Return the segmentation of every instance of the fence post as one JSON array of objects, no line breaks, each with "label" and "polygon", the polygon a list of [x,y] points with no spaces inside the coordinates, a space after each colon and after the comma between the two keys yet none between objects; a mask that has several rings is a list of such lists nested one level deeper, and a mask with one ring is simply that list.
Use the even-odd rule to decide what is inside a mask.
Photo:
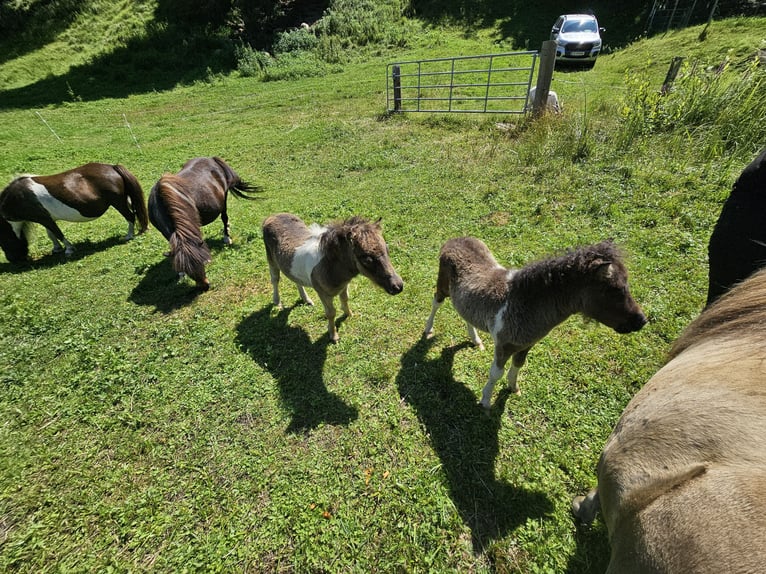
[{"label": "fence post", "polygon": [[533,102],[533,116],[536,117],[542,115],[546,108],[553,73],[555,66],[556,45],[555,41],[548,40],[543,42],[540,54],[540,60],[534,101]]},{"label": "fence post", "polygon": [[402,98],[401,93],[401,74],[399,65],[394,65],[392,68],[392,79],[393,83],[394,103],[394,112],[401,112],[401,102]]},{"label": "fence post", "polygon": [[674,56],[671,62],[664,81],[661,90],[661,94],[664,95],[668,93],[672,87],[672,85],[675,80],[677,76],[684,58],[679,56]]}]

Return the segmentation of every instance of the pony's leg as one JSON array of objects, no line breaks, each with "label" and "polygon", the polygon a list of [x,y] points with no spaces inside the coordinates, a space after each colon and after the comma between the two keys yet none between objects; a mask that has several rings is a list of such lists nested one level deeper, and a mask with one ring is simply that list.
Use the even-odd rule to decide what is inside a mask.
[{"label": "pony's leg", "polygon": [[443,303],[443,298],[440,302],[435,296],[432,301],[432,306],[430,315],[427,320],[423,334],[424,337],[429,337],[433,335],[433,326],[436,313]]},{"label": "pony's leg", "polygon": [[512,354],[502,345],[495,342],[495,348],[494,359],[489,372],[488,380],[482,392],[482,397],[480,404],[488,411],[491,407],[491,401],[495,384],[503,375],[505,365]]},{"label": "pony's leg", "polygon": [[340,302],[342,310],[347,317],[351,317],[352,313],[349,307],[348,301],[349,299],[348,288],[347,284],[342,290],[339,295]]},{"label": "pony's leg", "polygon": [[125,238],[126,241],[133,239],[134,235],[134,223],[135,222],[131,221],[128,224],[128,230],[126,235]]},{"label": "pony's leg", "polygon": [[66,239],[56,225],[57,235],[53,230],[46,228],[47,234],[53,245],[53,253],[59,253],[64,251],[65,255],[70,257],[74,252],[74,247]]},{"label": "pony's leg", "polygon": [[597,488],[593,488],[585,497],[581,496],[576,497],[572,502],[572,511],[573,515],[584,523],[589,524],[594,520],[596,515],[600,508],[600,502]]},{"label": "pony's leg", "polygon": [[230,230],[229,219],[227,213],[225,203],[223,210],[221,213],[221,218],[223,225],[223,241],[225,245],[232,245],[232,240],[230,236]]},{"label": "pony's leg", "polygon": [[510,390],[515,394],[520,395],[521,393],[517,383],[518,373],[525,363],[529,348],[528,348],[513,354],[512,363],[507,374],[507,384]]},{"label": "pony's leg", "polygon": [[449,294],[450,278],[449,272],[444,265],[440,262],[434,296],[432,302],[432,306],[430,315],[426,323],[423,334],[424,337],[429,337],[433,335],[433,327],[435,315]]},{"label": "pony's leg", "polygon": [[305,290],[305,289],[302,285],[298,284],[296,284],[301,300],[306,304],[310,306],[314,306],[314,303]]},{"label": "pony's leg", "polygon": [[319,292],[317,292],[323,305],[328,325],[328,333],[331,343],[338,343],[339,338],[335,324],[336,310],[333,301],[333,297]]},{"label": "pony's leg", "polygon": [[272,302],[274,306],[280,308],[281,306],[279,291],[280,271],[278,266],[270,261],[270,257],[268,262],[269,266],[270,281],[272,286],[273,291]]},{"label": "pony's leg", "polygon": [[476,328],[472,325],[466,321],[466,325],[468,337],[474,345],[478,347],[480,350],[484,350],[485,348],[479,336]]}]

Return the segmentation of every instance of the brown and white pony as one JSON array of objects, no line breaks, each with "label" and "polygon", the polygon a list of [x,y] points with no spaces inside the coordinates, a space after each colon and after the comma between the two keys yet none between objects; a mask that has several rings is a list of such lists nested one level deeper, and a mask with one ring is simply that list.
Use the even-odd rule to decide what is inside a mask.
[{"label": "brown and white pony", "polygon": [[591,521],[600,508],[610,536],[611,559],[607,572],[613,574],[663,573],[678,574],[761,573],[766,566],[766,380],[766,271],[761,270],[718,299],[690,324],[671,349],[668,361],[643,387],[627,405],[605,445],[598,464],[598,487],[586,496],[574,499],[573,513],[585,522]]},{"label": "brown and white pony", "polygon": [[9,261],[15,263],[25,261],[29,255],[27,234],[30,223],[37,223],[45,227],[52,242],[54,252],[64,251],[68,257],[75,249],[64,236],[56,221],[84,222],[99,218],[111,205],[128,221],[127,240],[133,237],[135,220],[139,225],[139,233],[143,233],[148,227],[147,209],[142,188],[134,175],[123,166],[98,163],[89,163],[61,173],[46,176],[24,175],[13,180],[0,194],[0,245]]},{"label": "brown and white pony", "polygon": [[255,199],[247,193],[262,191],[257,187],[244,182],[228,164],[218,157],[199,157],[188,160],[177,174],[164,174],[151,190],[148,202],[150,220],[169,242],[170,250],[167,255],[172,258],[173,269],[180,275],[187,275],[195,281],[198,289],[209,290],[209,282],[206,276],[205,265],[211,261],[210,249],[202,237],[201,227],[214,221],[220,216],[223,224],[224,244],[231,244],[230,229],[227,211],[227,197],[229,192],[240,198]]},{"label": "brown and white pony", "polygon": [[511,269],[501,266],[481,239],[470,237],[449,239],[440,250],[438,277],[430,315],[425,326],[424,337],[432,336],[435,314],[446,298],[451,297],[454,308],[466,323],[469,338],[480,350],[484,348],[476,329],[489,333],[494,341],[494,358],[480,403],[489,410],[495,383],[502,377],[507,360],[513,359],[507,375],[508,388],[519,395],[517,377],[531,347],[572,314],[581,313],[621,333],[639,331],[648,321],[628,289],[628,274],[617,248],[610,240],[571,251],[564,255],[539,261],[518,269]]},{"label": "brown and white pony", "polygon": [[388,248],[383,238],[380,221],[372,222],[358,216],[323,226],[313,224],[309,227],[297,216],[287,213],[281,213],[268,217],[263,224],[263,236],[273,289],[273,305],[281,306],[278,286],[281,272],[296,284],[301,298],[307,305],[314,305],[303,287],[312,287],[317,293],[323,305],[328,325],[328,334],[332,342],[338,342],[338,335],[335,323],[336,310],[332,300],[339,295],[341,307],[346,316],[352,316],[348,304],[348,286],[351,280],[360,273],[392,295],[402,292],[404,283],[395,270],[389,258]]}]

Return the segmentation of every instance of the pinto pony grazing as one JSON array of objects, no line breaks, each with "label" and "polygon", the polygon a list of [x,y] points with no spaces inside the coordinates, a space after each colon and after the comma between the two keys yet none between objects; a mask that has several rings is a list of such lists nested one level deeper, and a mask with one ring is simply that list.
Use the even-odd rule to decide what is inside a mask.
[{"label": "pinto pony grazing", "polygon": [[127,240],[133,237],[135,220],[139,222],[139,233],[143,233],[148,227],[147,209],[142,188],[134,175],[121,165],[110,165],[99,163],[89,163],[58,174],[43,176],[24,175],[13,180],[0,194],[0,244],[8,260],[13,263],[23,262],[28,256],[28,246],[27,231],[31,222],[37,223],[45,227],[52,242],[54,252],[64,251],[67,256],[73,254],[74,248],[66,239],[55,221],[85,222],[102,216],[111,205],[128,221]]},{"label": "pinto pony grazing", "polygon": [[279,285],[280,271],[297,284],[299,295],[305,304],[314,305],[303,288],[308,286],[314,289],[322,302],[328,323],[328,331],[331,342],[338,342],[338,336],[335,323],[336,310],[332,300],[339,295],[341,307],[346,316],[352,316],[348,304],[348,286],[351,280],[360,273],[392,295],[402,292],[404,283],[390,262],[387,246],[383,238],[379,221],[371,222],[359,216],[355,216],[340,222],[331,223],[324,227],[314,224],[310,228],[294,214],[282,213],[268,217],[263,224],[263,236],[273,289],[273,305],[280,307]]},{"label": "pinto pony grazing", "polygon": [[644,573],[687,574],[750,573],[763,572],[766,564],[766,343],[766,270],[760,270],[718,299],[690,324],[671,349],[668,361],[642,388],[627,405],[605,445],[598,463],[598,487],[585,497],[575,498],[572,507],[576,516],[589,523],[600,508],[609,534],[612,555],[607,573],[633,574]]},{"label": "pinto pony grazing", "polygon": [[220,214],[224,230],[224,244],[231,244],[229,220],[227,213],[227,197],[229,192],[240,198],[255,199],[246,193],[262,191],[258,187],[245,183],[233,169],[221,159],[216,157],[201,157],[188,160],[177,174],[164,174],[151,190],[148,203],[150,220],[169,242],[173,268],[180,275],[186,274],[195,281],[198,288],[204,291],[210,288],[204,266],[211,261],[210,249],[202,237],[201,227],[215,221]]},{"label": "pinto pony grazing", "polygon": [[648,321],[629,292],[626,269],[614,244],[608,241],[570,251],[563,256],[546,259],[519,269],[509,269],[499,265],[488,248],[481,240],[469,236],[447,240],[440,252],[438,277],[431,313],[425,326],[424,337],[432,336],[435,314],[447,296],[452,298],[453,306],[466,323],[469,338],[480,350],[484,348],[476,329],[492,334],[494,344],[494,358],[481,399],[482,406],[489,410],[495,383],[502,377],[506,363],[512,356],[512,364],[507,375],[508,387],[518,395],[517,377],[531,347],[556,326],[575,313],[581,313],[624,334],[640,330]]}]

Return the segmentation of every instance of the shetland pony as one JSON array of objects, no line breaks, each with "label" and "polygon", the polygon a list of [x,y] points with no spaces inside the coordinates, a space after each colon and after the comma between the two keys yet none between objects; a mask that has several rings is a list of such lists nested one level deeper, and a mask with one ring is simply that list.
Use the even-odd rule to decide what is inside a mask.
[{"label": "shetland pony", "polygon": [[210,249],[202,237],[201,227],[214,221],[220,216],[223,224],[224,244],[231,244],[230,230],[227,208],[228,191],[240,198],[255,199],[247,193],[262,191],[259,187],[245,183],[231,167],[218,157],[201,157],[188,160],[177,174],[164,174],[151,190],[148,203],[150,220],[169,242],[170,250],[167,255],[172,258],[173,269],[181,276],[187,275],[195,281],[197,288],[204,291],[209,290],[209,281],[206,276],[205,265],[211,261]]},{"label": "shetland pony", "polygon": [[750,573],[763,572],[766,564],[766,340],[766,270],[761,270],[720,297],[691,323],[671,348],[668,361],[641,389],[627,405],[605,445],[598,463],[598,486],[585,497],[577,497],[571,506],[575,516],[589,523],[600,508],[608,531],[611,547],[610,574],[635,574],[644,573],[687,574]]},{"label": "shetland pony", "polygon": [[68,257],[74,252],[74,247],[64,236],[56,221],[85,222],[102,216],[111,205],[128,221],[127,240],[133,237],[135,220],[139,222],[139,233],[143,233],[148,227],[147,209],[142,188],[134,175],[123,166],[98,163],[89,163],[61,173],[45,176],[24,175],[13,180],[0,194],[0,244],[9,262],[16,263],[26,260],[29,254],[27,233],[31,223],[37,223],[45,227],[53,246],[53,253],[64,251]]},{"label": "shetland pony", "polygon": [[494,359],[482,394],[481,405],[489,410],[495,383],[502,377],[506,362],[512,357],[512,363],[507,375],[508,386],[514,393],[520,393],[517,383],[518,372],[525,362],[530,348],[556,326],[575,313],[581,313],[624,334],[640,330],[648,321],[628,290],[627,271],[615,246],[610,240],[568,252],[563,256],[546,259],[519,269],[509,269],[500,265],[482,241],[471,236],[447,240],[440,252],[438,277],[430,315],[425,325],[424,336],[432,336],[435,315],[445,298],[451,297],[455,309],[466,323],[469,338],[480,350],[484,348],[476,329],[490,333],[494,342]]},{"label": "shetland pony", "polygon": [[346,316],[352,315],[348,305],[348,286],[351,280],[360,273],[392,295],[402,292],[404,283],[390,262],[387,246],[383,238],[379,221],[371,222],[359,216],[321,226],[314,224],[309,228],[296,215],[281,213],[268,217],[263,224],[263,236],[273,292],[273,305],[280,307],[279,285],[280,271],[297,285],[299,294],[305,304],[314,305],[303,287],[313,287],[322,302],[328,325],[328,334],[332,342],[338,342],[338,335],[335,323],[336,310],[333,301],[335,296],[339,297],[341,307]]},{"label": "shetland pony", "polygon": [[710,238],[708,247],[709,263],[709,282],[706,306],[710,305],[733,286],[766,265],[766,147],[742,172],[733,185],[731,193],[725,202]]}]

